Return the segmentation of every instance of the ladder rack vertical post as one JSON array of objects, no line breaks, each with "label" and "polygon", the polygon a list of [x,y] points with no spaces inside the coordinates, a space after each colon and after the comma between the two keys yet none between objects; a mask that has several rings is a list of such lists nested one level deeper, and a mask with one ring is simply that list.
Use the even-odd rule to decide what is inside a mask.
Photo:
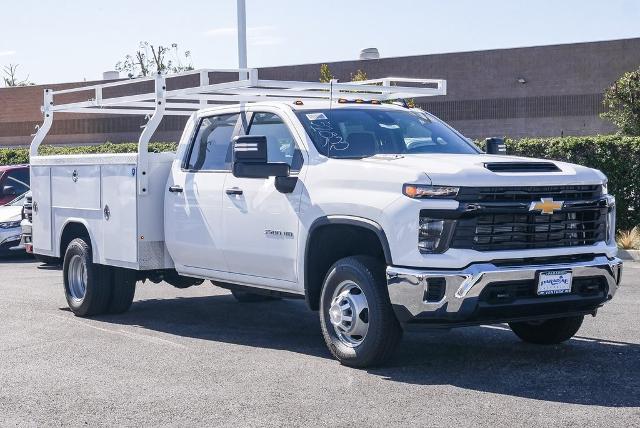
[{"label": "ladder rack vertical post", "polygon": [[[208,70],[201,70],[199,75],[200,81],[200,86],[208,86],[210,82],[209,78],[209,74]],[[201,99],[199,105],[200,103],[200,108],[202,109],[207,107],[207,100],[203,99]]]},{"label": "ladder rack vertical post", "polygon": [[102,88],[100,87],[96,87],[95,92],[95,97],[94,102],[95,100],[95,105],[99,107],[102,103]]},{"label": "ladder rack vertical post", "polygon": [[137,167],[138,187],[138,195],[146,195],[150,192],[148,186],[149,180],[149,176],[148,172],[149,162],[148,146],[150,140],[157,129],[164,115],[166,103],[166,79],[159,71],[155,78],[155,111],[144,128],[140,136],[138,144],[138,163]]},{"label": "ladder rack vertical post", "polygon": [[43,123],[38,129],[30,145],[30,157],[38,156],[38,150],[40,145],[50,130],[53,120],[53,112],[52,108],[53,104],[53,91],[50,89],[45,89],[44,91],[42,111],[43,113]]}]

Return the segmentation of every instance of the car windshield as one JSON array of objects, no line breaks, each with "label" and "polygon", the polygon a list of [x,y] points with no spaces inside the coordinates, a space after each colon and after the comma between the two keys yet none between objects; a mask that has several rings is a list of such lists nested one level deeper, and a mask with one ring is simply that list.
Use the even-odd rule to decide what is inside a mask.
[{"label": "car windshield", "polygon": [[433,153],[473,154],[481,153],[478,149],[444,124],[421,112],[384,109],[363,108],[359,109],[338,108],[297,112],[298,116],[318,151],[325,156],[336,158],[361,158],[381,154],[410,154]]}]

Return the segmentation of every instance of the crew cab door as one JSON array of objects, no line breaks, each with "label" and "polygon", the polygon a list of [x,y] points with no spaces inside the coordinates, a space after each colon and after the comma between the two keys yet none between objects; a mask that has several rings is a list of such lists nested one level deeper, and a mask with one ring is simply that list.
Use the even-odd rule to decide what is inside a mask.
[{"label": "crew cab door", "polygon": [[[229,174],[222,197],[223,213],[222,229],[223,237],[223,249],[229,271],[235,273],[254,277],[250,282],[255,282],[257,277],[282,280],[292,282],[291,289],[298,276],[296,263],[298,243],[299,209],[302,187],[300,182],[291,193],[280,193],[275,186],[275,178],[240,178]],[[304,165],[304,156],[295,131],[277,110],[263,107],[259,110],[249,111],[242,121],[248,128],[243,127],[247,135],[267,136],[268,162],[285,162],[290,165],[292,177],[299,175]]]},{"label": "crew cab door", "polygon": [[231,168],[231,141],[238,128],[238,111],[199,118],[193,137],[182,159],[174,161],[165,192],[165,241],[178,271],[187,272],[195,268],[215,271],[228,271],[223,253],[222,218],[222,199],[224,183]]}]

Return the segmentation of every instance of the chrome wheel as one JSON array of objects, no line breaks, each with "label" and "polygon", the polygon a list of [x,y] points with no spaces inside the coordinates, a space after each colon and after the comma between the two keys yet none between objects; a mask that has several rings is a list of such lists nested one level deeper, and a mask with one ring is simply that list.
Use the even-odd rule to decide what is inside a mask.
[{"label": "chrome wheel", "polygon": [[339,284],[334,292],[329,310],[330,321],[339,340],[344,344],[351,347],[357,346],[363,342],[366,336],[369,326],[369,308],[366,296],[360,287],[353,281],[347,280]]},{"label": "chrome wheel", "polygon": [[67,273],[68,287],[71,298],[80,302],[85,297],[87,281],[87,270],[85,261],[83,257],[79,255],[74,255],[69,262],[69,265]]}]

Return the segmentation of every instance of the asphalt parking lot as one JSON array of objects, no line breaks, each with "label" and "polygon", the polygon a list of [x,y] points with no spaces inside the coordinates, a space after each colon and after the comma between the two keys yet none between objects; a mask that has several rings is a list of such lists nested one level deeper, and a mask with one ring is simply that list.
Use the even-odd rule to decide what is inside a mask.
[{"label": "asphalt parking lot", "polygon": [[166,284],[139,284],[131,311],[123,315],[84,319],[76,318],[66,308],[60,271],[27,259],[0,261],[0,425],[231,425],[434,426],[640,426],[640,265],[627,263],[623,284],[614,301],[601,310],[596,318],[587,318],[576,338],[561,346],[542,347],[521,343],[505,326],[477,327],[440,332],[406,334],[397,357],[389,367],[366,370],[347,369],[332,359],[321,337],[317,313],[308,311],[301,300],[238,304],[228,292],[207,284],[181,291]]}]

